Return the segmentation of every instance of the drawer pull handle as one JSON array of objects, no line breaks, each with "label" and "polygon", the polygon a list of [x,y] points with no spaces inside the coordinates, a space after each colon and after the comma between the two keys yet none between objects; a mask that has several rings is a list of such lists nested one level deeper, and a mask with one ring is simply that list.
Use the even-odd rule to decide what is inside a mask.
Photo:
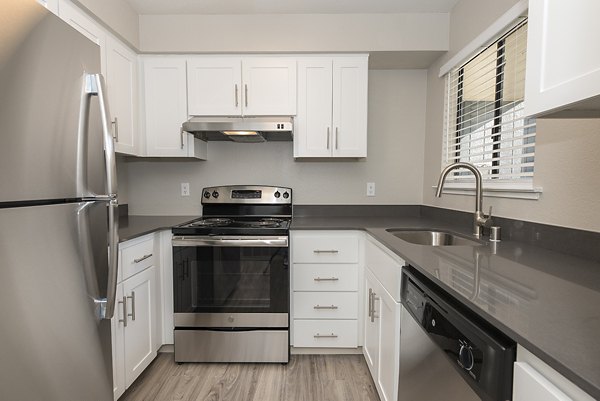
[{"label": "drawer pull handle", "polygon": [[333,310],[338,309],[338,306],[334,305],[326,306],[316,305],[315,304],[314,309],[318,310],[325,309],[329,309]]},{"label": "drawer pull handle", "polygon": [[152,252],[151,254],[147,254],[140,258],[136,259],[134,259],[134,263],[139,263],[153,256]]},{"label": "drawer pull handle", "polygon": [[323,335],[322,335],[318,333],[315,336],[314,334],[314,338],[338,338],[338,335],[335,335],[334,333]]},{"label": "drawer pull handle", "polygon": [[314,250],[313,252],[317,254],[324,253],[329,253],[336,254],[340,251],[333,249],[329,250]]},{"label": "drawer pull handle", "polygon": [[326,278],[317,277],[313,280],[317,282],[326,281],[337,281],[340,279],[336,277],[332,277]]}]

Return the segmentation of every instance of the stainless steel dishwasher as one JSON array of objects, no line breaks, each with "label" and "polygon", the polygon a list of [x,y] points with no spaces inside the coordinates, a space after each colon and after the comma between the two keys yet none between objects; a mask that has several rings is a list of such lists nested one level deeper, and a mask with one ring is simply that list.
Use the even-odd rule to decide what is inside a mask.
[{"label": "stainless steel dishwasher", "polygon": [[402,304],[401,314],[399,401],[480,401],[504,401],[512,399],[512,375],[516,352],[516,346],[514,342],[461,305],[430,280],[410,266],[403,269],[401,300]]}]

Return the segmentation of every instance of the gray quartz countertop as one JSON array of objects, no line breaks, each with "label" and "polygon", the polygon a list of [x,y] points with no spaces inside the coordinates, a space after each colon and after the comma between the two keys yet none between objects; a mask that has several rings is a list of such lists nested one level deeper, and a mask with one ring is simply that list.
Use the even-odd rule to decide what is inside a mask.
[{"label": "gray quartz countertop", "polygon": [[387,232],[385,228],[406,228],[445,229],[469,235],[468,229],[459,229],[429,218],[408,217],[294,217],[291,230],[341,230],[345,229],[364,230],[472,310],[529,350],[594,397],[600,400],[600,263],[513,241],[502,241],[496,245],[431,247],[408,243]]},{"label": "gray quartz countertop", "polygon": [[169,229],[174,226],[185,223],[198,218],[198,216],[142,216],[130,215],[120,217],[119,222],[119,240],[122,242],[129,240],[157,231],[165,229]]}]

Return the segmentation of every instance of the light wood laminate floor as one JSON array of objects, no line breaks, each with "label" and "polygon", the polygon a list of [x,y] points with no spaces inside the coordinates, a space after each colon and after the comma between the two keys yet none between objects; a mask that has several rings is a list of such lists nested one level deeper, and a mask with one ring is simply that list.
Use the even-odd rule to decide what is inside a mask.
[{"label": "light wood laminate floor", "polygon": [[362,355],[292,355],[289,365],[275,364],[187,364],[177,365],[174,361],[172,353],[161,353],[145,372],[138,378],[118,401],[170,401],[174,400],[189,401],[380,401],[366,364]]}]

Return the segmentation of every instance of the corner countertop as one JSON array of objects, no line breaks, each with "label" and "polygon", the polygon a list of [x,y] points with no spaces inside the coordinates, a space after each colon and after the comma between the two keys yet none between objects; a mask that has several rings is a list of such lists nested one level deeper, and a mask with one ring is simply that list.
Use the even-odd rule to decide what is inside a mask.
[{"label": "corner countertop", "polygon": [[130,215],[128,216],[123,216],[119,218],[119,241],[123,242],[160,230],[169,229],[174,226],[182,224],[194,220],[200,216],[142,216]]},{"label": "corner countertop", "polygon": [[409,217],[294,217],[291,230],[363,230],[420,271],[473,311],[540,358],[595,398],[600,399],[600,263],[513,241],[503,241],[494,246],[489,244],[475,247],[464,246],[431,247],[407,243],[387,232],[385,228],[403,228],[444,229],[469,235],[469,231],[426,218]]}]

